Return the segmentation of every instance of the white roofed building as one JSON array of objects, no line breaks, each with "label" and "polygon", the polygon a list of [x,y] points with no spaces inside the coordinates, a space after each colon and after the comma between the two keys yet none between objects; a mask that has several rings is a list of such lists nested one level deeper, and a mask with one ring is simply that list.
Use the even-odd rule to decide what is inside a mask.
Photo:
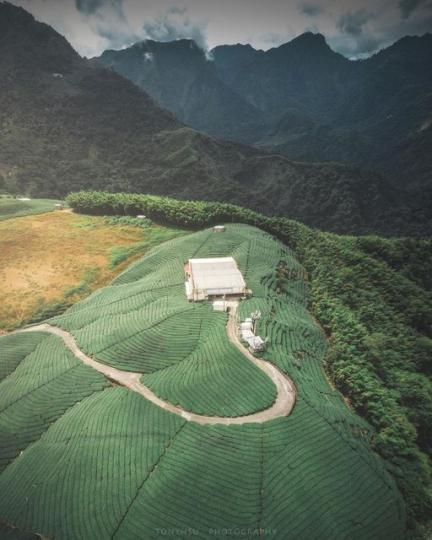
[{"label": "white roofed building", "polygon": [[242,295],[246,294],[246,285],[242,274],[238,268],[235,260],[231,257],[221,257],[217,258],[190,259],[185,269],[187,274],[186,293],[189,300],[197,301],[206,299],[210,297],[220,297],[234,295]]}]

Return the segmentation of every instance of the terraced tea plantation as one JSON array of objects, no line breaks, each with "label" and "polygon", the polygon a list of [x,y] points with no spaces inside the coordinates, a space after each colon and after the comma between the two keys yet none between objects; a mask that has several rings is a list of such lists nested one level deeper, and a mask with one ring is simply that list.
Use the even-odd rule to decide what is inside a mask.
[{"label": "terraced tea plantation", "polygon": [[39,214],[52,211],[55,209],[55,204],[61,202],[53,199],[39,199],[23,200],[4,197],[0,197],[0,221],[9,218],[35,214]]},{"label": "terraced tea plantation", "polygon": [[287,248],[264,232],[246,225],[229,225],[222,235],[205,230],[160,245],[118,277],[111,286],[101,289],[49,323],[70,332],[83,352],[104,363],[122,370],[141,373],[141,381],[159,397],[192,412],[209,416],[241,417],[270,407],[276,398],[273,382],[227,340],[226,314],[212,311],[210,303],[189,303],[185,297],[183,263],[191,257],[234,256],[254,296],[240,303],[238,315],[241,319],[260,309],[259,334],[270,339],[263,357],[291,377],[297,389],[297,401],[290,415],[262,423],[238,425],[201,425],[159,407],[129,389],[111,385],[105,377],[77,359],[59,338],[38,331],[0,337],[0,522],[15,534],[39,533],[54,539],[133,539],[241,537],[268,537],[282,540],[341,539],[401,539],[405,537],[405,514],[403,502],[383,461],[372,452],[369,441],[372,434],[367,424],[353,414],[327,381],[322,366],[326,348],[325,337],[308,312],[304,270]]}]

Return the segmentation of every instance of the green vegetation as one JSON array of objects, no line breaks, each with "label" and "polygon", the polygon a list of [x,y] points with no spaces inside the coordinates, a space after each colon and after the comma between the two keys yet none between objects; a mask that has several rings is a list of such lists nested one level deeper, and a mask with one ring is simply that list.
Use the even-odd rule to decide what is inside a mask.
[{"label": "green vegetation", "polygon": [[24,532],[12,527],[9,527],[8,525],[0,523],[0,537],[3,540],[40,540],[40,536],[30,533]]},{"label": "green vegetation", "polygon": [[[111,249],[109,259],[109,268],[113,269],[130,258],[135,257],[146,252],[151,248],[159,245],[162,243],[174,238],[184,235],[185,231],[178,228],[153,227],[139,223],[137,226],[146,229],[147,233],[144,240],[128,246],[118,246]],[[122,220],[125,216],[114,216],[105,219],[114,219],[113,223],[120,224]],[[127,217],[125,218],[131,221],[130,225],[134,226],[134,218]]]},{"label": "green vegetation", "polygon": [[373,446],[386,460],[404,495],[411,518],[410,525],[427,520],[431,511],[430,431],[432,423],[431,385],[432,317],[432,303],[430,287],[430,274],[432,241],[428,239],[402,239],[387,240],[374,237],[343,237],[314,230],[290,220],[279,218],[270,218],[234,205],[202,202],[187,202],[153,196],[93,193],[70,194],[68,201],[78,211],[93,213],[118,213],[120,208],[126,213],[144,213],[156,221],[193,228],[233,221],[253,224],[275,235],[291,248],[308,272],[310,307],[329,337],[329,348],[325,361],[327,372],[358,413],[367,419],[374,429]]},{"label": "green vegetation", "polygon": [[0,472],[9,464],[73,405],[94,392],[103,389],[108,385],[104,377],[75,358],[73,354],[64,347],[60,339],[46,334],[34,332],[24,336],[14,335],[1,338],[2,375],[0,396],[0,432],[1,436],[0,457]]},{"label": "green vegetation", "polygon": [[106,222],[108,225],[131,226],[140,227],[146,229],[152,225],[152,221],[150,219],[146,218],[143,219],[135,217],[121,215],[123,216],[109,216],[106,218]]},{"label": "green vegetation", "polygon": [[46,336],[41,333],[30,333],[20,336],[9,336],[2,340],[2,350],[4,354],[0,368],[0,381],[1,381],[13,372],[17,367],[37,346]]},{"label": "green vegetation", "polygon": [[49,199],[32,199],[27,201],[9,197],[0,197],[0,221],[6,219],[14,217],[19,217],[27,215],[40,214],[55,210],[54,209],[54,205],[60,201]]},{"label": "green vegetation", "polygon": [[[240,304],[241,318],[258,308],[262,311],[259,332],[271,339],[265,357],[291,376],[299,392],[292,414],[266,423],[239,426],[199,425],[164,411],[131,391],[116,387],[100,391],[99,375],[95,373],[94,392],[64,413],[0,474],[0,515],[22,530],[38,531],[49,537],[77,539],[83,538],[125,540],[142,538],[157,540],[167,529],[173,538],[182,538],[186,529],[199,538],[213,538],[215,529],[249,529],[254,537],[263,529],[276,540],[323,538],[405,539],[405,513],[403,501],[384,461],[373,450],[375,431],[347,407],[339,393],[328,384],[322,366],[326,350],[325,336],[308,312],[304,270],[288,248],[261,231],[246,225],[228,225],[225,234],[215,234],[207,230],[168,242],[154,249],[117,278],[111,286],[98,291],[51,322],[71,330],[82,348],[104,361],[130,370],[143,370],[143,382],[174,401],[190,400],[197,409],[215,410],[223,407],[225,386],[230,393],[231,411],[244,405],[250,392],[257,392],[254,370],[241,371],[242,358],[229,352],[223,332],[224,314],[213,312],[207,304],[189,304],[184,297],[183,262],[188,257],[233,254],[255,295]],[[9,371],[31,346],[18,335],[0,338],[0,358],[10,358]],[[63,351],[44,350],[50,373]],[[32,400],[32,413],[36,416],[51,402]],[[4,410],[0,417],[7,425],[15,426],[18,421]],[[39,346],[57,347],[57,340],[48,336]],[[62,377],[50,378],[53,384],[64,390]],[[82,366],[82,386],[88,381],[88,367]],[[176,324],[171,326],[169,315],[178,316]],[[7,384],[14,371],[0,385]]]}]

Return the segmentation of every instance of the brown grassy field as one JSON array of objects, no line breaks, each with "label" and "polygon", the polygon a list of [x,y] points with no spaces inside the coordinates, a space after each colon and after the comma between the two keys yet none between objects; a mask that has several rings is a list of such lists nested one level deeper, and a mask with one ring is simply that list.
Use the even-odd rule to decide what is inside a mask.
[{"label": "brown grassy field", "polygon": [[132,261],[142,255],[151,247],[169,239],[185,233],[180,230],[153,225],[145,229],[127,224],[110,224],[102,217],[74,215],[71,211],[65,210],[38,215],[15,218],[0,222],[0,333],[30,321],[38,313],[43,313],[51,306],[60,309],[84,297],[97,288],[108,283]]}]

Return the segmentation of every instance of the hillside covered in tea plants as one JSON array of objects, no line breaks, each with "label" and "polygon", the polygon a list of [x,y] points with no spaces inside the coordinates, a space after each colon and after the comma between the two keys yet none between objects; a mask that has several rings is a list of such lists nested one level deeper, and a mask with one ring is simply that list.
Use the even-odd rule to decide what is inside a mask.
[{"label": "hillside covered in tea plants", "polygon": [[41,214],[55,210],[55,204],[61,201],[50,199],[41,199],[23,200],[11,197],[1,196],[0,194],[0,221],[16,217],[19,217],[27,215],[34,215]]},{"label": "hillside covered in tea plants", "polygon": [[308,305],[327,335],[329,347],[324,359],[327,372],[336,385],[349,400],[352,407],[372,425],[375,431],[372,441],[375,448],[389,464],[407,503],[412,525],[429,520],[431,508],[430,489],[431,485],[430,442],[428,435],[432,421],[431,378],[432,330],[432,297],[431,292],[432,242],[430,238],[420,239],[405,238],[385,239],[374,236],[357,237],[341,236],[317,231],[291,220],[267,217],[234,205],[203,202],[188,202],[152,196],[83,192],[67,197],[75,211],[106,214],[128,214],[145,213],[159,222],[179,225],[194,229],[225,222],[240,222],[252,224],[274,235],[290,248],[307,272]]},{"label": "hillside covered in tea plants", "polygon": [[[289,247],[254,226],[228,223],[225,234],[214,234],[210,228],[170,241],[154,249],[110,284],[47,323],[69,331],[83,351],[106,365],[120,366],[121,370],[142,373],[141,381],[161,397],[188,410],[239,417],[254,410],[268,407],[273,398],[272,389],[253,365],[233,353],[222,327],[224,314],[212,311],[208,304],[189,304],[184,293],[184,262],[187,258],[233,255],[254,295],[239,304],[238,321],[260,309],[259,332],[269,338],[264,358],[286,373],[295,383],[297,398],[291,414],[263,423],[232,425],[199,425],[185,416],[169,413],[129,389],[115,385],[80,360],[59,338],[38,330],[1,337],[0,429],[1,435],[0,512],[5,526],[24,532],[35,532],[58,539],[71,538],[157,539],[168,530],[175,538],[188,533],[207,539],[224,530],[271,534],[275,539],[346,538],[404,539],[407,531],[406,506],[395,478],[394,467],[376,453],[376,429],[353,412],[341,395],[328,381],[322,365],[328,353],[325,335],[311,314],[306,270]],[[81,194],[68,198],[78,208]],[[165,200],[158,203],[175,207],[175,201]]]}]

